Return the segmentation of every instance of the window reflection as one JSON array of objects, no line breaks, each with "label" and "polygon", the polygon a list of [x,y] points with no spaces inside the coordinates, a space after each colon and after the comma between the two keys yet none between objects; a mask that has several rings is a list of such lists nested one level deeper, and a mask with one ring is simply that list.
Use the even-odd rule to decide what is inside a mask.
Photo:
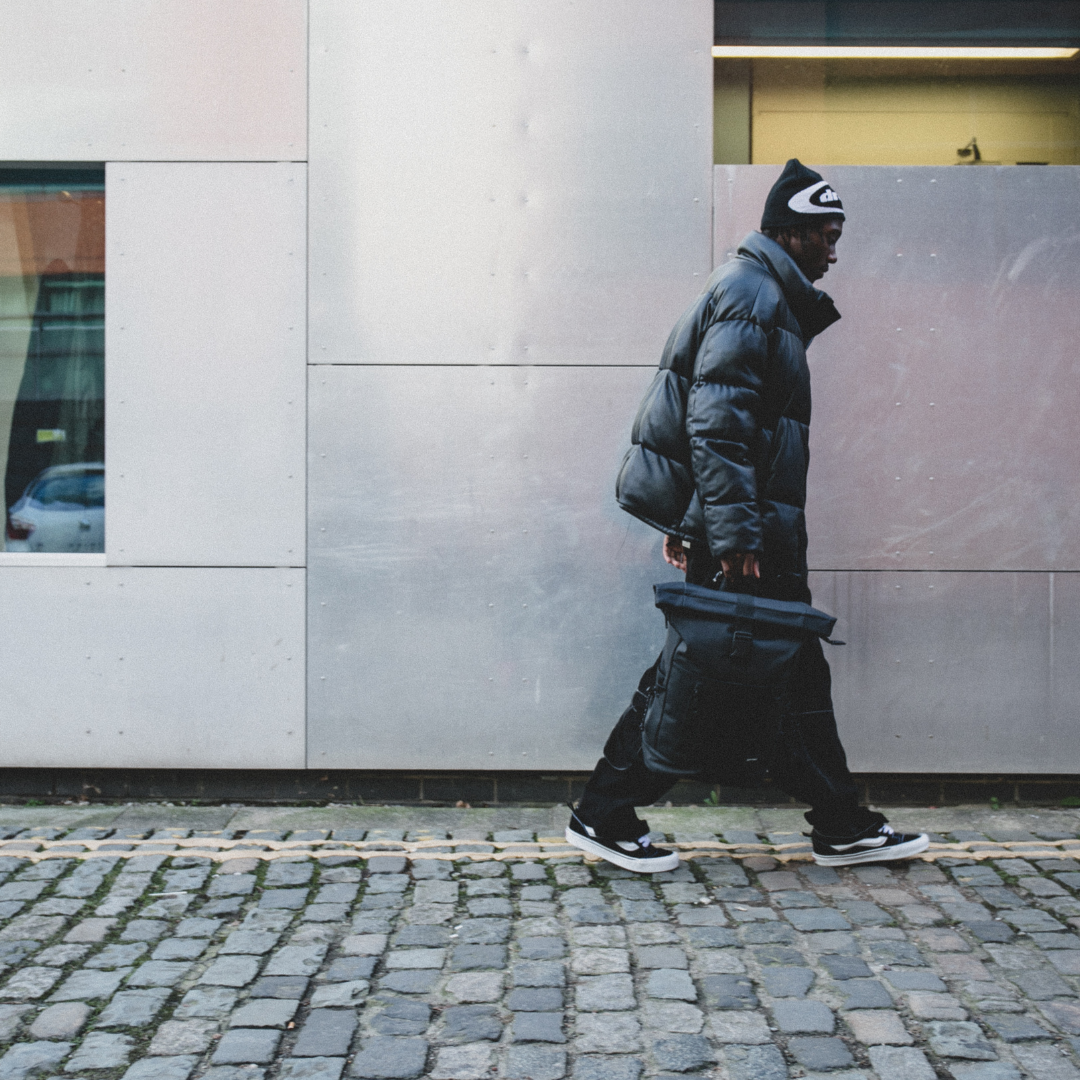
[{"label": "window reflection", "polygon": [[72,170],[0,169],[0,456],[7,516],[3,547],[10,552],[104,552],[104,174],[101,168]]}]

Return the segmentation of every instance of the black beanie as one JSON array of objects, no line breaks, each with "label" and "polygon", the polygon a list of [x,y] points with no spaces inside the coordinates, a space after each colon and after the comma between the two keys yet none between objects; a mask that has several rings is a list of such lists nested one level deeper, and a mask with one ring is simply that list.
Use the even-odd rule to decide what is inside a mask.
[{"label": "black beanie", "polygon": [[789,160],[767,196],[760,229],[786,227],[802,225],[826,215],[845,218],[840,198],[826,181],[816,172],[806,167],[797,158]]}]

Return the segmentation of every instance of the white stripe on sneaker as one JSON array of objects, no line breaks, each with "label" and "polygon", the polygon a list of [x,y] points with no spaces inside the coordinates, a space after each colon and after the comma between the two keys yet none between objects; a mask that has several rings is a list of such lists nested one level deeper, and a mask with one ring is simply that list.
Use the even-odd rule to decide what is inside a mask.
[{"label": "white stripe on sneaker", "polygon": [[860,840],[848,845],[832,845],[835,851],[840,852],[844,852],[859,849],[875,848],[884,845],[888,840],[888,836],[882,835],[876,837]]}]

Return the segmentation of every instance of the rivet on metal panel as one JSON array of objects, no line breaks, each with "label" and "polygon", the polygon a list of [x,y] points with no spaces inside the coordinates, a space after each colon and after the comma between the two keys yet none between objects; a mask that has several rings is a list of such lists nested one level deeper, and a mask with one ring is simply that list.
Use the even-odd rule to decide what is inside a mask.
[{"label": "rivet on metal panel", "polygon": [[930,183],[935,183],[938,181],[934,178],[933,177],[930,181]]},{"label": "rivet on metal panel", "polygon": [[898,258],[903,257],[903,253],[902,252],[898,252],[897,255]]},{"label": "rivet on metal panel", "polygon": [[902,178],[898,178],[897,181],[897,183],[901,183],[903,182]]},{"label": "rivet on metal panel", "polygon": [[896,481],[900,481],[901,477],[897,476],[895,479]]},{"label": "rivet on metal panel", "polygon": [[930,481],[933,481],[935,477],[931,476],[929,478]]},{"label": "rivet on metal panel", "polygon": [[902,328],[899,327],[895,330],[898,332],[902,332]]},{"label": "rivet on metal panel", "polygon": [[901,402],[896,402],[896,406],[901,406]]},{"label": "rivet on metal panel", "polygon": [[898,584],[894,587],[898,590],[902,587]]},{"label": "rivet on metal panel", "polygon": [[934,407],[935,406],[935,402],[931,402],[929,403],[930,407]]}]

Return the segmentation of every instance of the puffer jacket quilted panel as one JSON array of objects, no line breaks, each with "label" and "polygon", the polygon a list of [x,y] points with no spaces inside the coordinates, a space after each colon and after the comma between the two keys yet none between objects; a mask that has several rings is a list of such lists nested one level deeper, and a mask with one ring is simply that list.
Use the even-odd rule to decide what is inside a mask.
[{"label": "puffer jacket quilted panel", "polygon": [[740,247],[736,258],[718,269],[697,301],[684,315],[669,336],[658,372],[635,418],[631,447],[618,474],[617,497],[624,509],[662,531],[690,541],[707,542],[714,557],[736,551],[759,553],[770,576],[806,576],[805,492],[809,459],[810,381],[804,348],[815,335],[840,317],[830,299],[812,286],[780,245],[755,232]]}]

